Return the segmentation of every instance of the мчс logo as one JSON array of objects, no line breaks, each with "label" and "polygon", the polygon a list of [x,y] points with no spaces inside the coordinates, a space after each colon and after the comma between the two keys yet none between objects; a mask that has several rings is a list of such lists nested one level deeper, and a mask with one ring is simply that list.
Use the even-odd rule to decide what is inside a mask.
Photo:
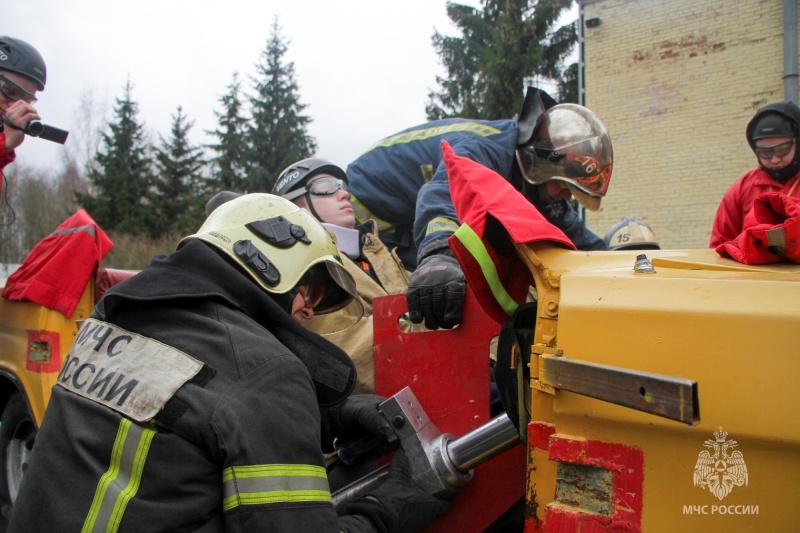
[{"label": "\u043c\u0447\u0441 logo", "polygon": [[727,439],[728,433],[721,428],[713,433],[715,440],[706,440],[704,445],[707,449],[699,453],[693,475],[694,485],[708,490],[720,500],[724,499],[732,490],[734,486],[748,485],[748,476],[747,469],[742,452],[732,449],[738,446],[737,441]]}]

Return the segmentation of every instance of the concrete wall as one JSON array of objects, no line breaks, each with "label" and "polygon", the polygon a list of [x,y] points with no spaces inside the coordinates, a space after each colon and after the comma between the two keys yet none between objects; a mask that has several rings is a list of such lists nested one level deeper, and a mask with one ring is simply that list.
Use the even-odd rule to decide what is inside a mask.
[{"label": "concrete wall", "polygon": [[651,226],[664,248],[700,248],[708,245],[713,218],[722,195],[729,185],[758,162],[745,141],[744,128],[757,108],[772,102],[784,100],[783,61],[783,3],[779,0],[592,0],[582,2],[584,20],[600,18],[599,27],[584,28],[585,104],[605,122],[614,143],[615,163],[610,188],[599,212],[587,212],[587,225],[602,237],[608,228],[625,215],[639,216]]}]

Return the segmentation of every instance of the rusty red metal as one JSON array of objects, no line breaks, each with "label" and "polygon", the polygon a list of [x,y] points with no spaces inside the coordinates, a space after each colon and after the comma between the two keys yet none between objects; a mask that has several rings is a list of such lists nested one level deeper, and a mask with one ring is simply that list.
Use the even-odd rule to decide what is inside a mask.
[{"label": "rusty red metal", "polygon": [[[490,384],[489,347],[491,339],[499,333],[499,324],[489,318],[478,303],[471,291],[467,289],[462,322],[456,329],[418,332],[402,332],[397,322],[407,310],[405,295],[393,295],[374,300],[375,384],[377,394],[391,396],[406,386],[410,387],[431,420],[441,431],[459,437],[488,421],[490,417]],[[520,445],[477,467],[473,479],[454,498],[450,512],[424,531],[429,532],[446,532],[477,533],[483,531],[524,496],[526,456],[524,447]]]},{"label": "rusty red metal", "polygon": [[[556,484],[556,493],[552,502],[546,504],[544,520],[540,522],[536,516],[527,516],[525,533],[551,533],[567,531],[579,531],[583,533],[640,532],[642,520],[644,473],[644,459],[642,450],[633,446],[559,435],[552,424],[532,422],[528,426],[529,446],[547,451],[549,460],[561,463]],[[580,471],[585,466],[584,472],[592,472],[596,475],[583,477],[578,484],[570,475]],[[598,512],[596,507],[602,507],[608,511]]]}]

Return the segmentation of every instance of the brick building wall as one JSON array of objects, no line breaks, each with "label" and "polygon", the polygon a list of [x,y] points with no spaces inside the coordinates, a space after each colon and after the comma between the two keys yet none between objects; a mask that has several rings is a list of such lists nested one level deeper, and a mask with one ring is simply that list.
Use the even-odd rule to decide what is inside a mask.
[{"label": "brick building wall", "polygon": [[581,3],[584,21],[599,17],[600,25],[584,29],[584,70],[585,104],[605,122],[613,140],[615,163],[610,188],[599,212],[586,212],[587,225],[600,236],[624,215],[636,215],[650,225],[664,248],[700,248],[708,246],[714,215],[727,186],[758,163],[744,136],[745,127],[756,109],[768,103],[784,100],[783,7],[781,0],[586,0]]}]

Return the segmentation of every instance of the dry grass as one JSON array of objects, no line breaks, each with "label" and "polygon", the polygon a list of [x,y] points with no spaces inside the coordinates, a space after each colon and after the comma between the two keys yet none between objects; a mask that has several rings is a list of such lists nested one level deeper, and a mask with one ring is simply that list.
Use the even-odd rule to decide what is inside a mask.
[{"label": "dry grass", "polygon": [[134,236],[127,234],[120,234],[109,232],[108,234],[115,246],[102,261],[102,266],[108,268],[140,270],[147,266],[152,258],[157,255],[170,253],[174,251],[177,244],[184,235],[169,235],[155,239],[145,236]]}]

